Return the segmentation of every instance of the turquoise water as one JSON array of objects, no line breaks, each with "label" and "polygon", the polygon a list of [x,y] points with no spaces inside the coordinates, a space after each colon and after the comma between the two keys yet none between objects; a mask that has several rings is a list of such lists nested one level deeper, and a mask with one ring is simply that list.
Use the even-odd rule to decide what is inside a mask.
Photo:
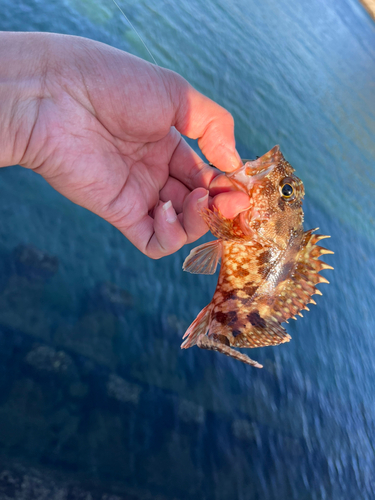
[{"label": "turquoise water", "polygon": [[[179,347],[184,329],[212,296],[216,278],[184,274],[180,268],[189,248],[155,263],[142,255],[111,226],[60,196],[37,175],[17,167],[0,170],[0,251],[4,261],[0,278],[0,460],[25,464],[89,485],[99,484],[107,491],[133,498],[247,500],[266,499],[375,499],[375,391],[375,270],[375,24],[356,0],[288,0],[188,1],[130,1],[120,3],[161,66],[178,71],[201,91],[231,111],[235,118],[238,149],[245,158],[261,155],[277,143],[306,185],[306,229],[318,226],[333,238],[326,245],[336,253],[329,261],[336,269],[327,276],[332,285],[321,287],[324,295],[305,317],[287,326],[293,342],[278,347],[259,349],[251,355],[266,367],[259,371],[197,348],[182,352]],[[0,30],[53,31],[93,38],[148,59],[147,52],[112,2],[103,0],[1,1]],[[19,244],[32,253],[30,245],[58,259],[58,270],[38,280],[20,265]],[[124,291],[122,307],[115,307],[102,287],[108,282]]]}]

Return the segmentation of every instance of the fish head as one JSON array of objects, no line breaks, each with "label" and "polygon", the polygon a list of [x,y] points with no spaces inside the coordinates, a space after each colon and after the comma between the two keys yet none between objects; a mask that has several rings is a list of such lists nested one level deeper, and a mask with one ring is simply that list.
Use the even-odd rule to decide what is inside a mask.
[{"label": "fish head", "polygon": [[246,161],[242,167],[226,175],[236,189],[246,192],[250,198],[250,208],[238,215],[241,228],[245,234],[257,234],[275,243],[282,248],[286,246],[292,234],[302,230],[303,218],[302,202],[304,195],[304,189],[302,181],[294,174],[294,169],[285,159],[277,145],[263,156],[253,161]]}]

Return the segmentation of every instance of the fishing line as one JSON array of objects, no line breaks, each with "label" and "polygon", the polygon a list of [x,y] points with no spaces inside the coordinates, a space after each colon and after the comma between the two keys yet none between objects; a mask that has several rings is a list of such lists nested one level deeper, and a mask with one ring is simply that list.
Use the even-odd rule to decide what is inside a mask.
[{"label": "fishing line", "polygon": [[150,50],[148,48],[146,44],[134,26],[124,12],[120,7],[116,1],[117,0],[112,0],[113,2],[120,11],[130,26],[134,31],[141,41],[152,59],[155,64],[155,65],[159,66],[152,54]]}]

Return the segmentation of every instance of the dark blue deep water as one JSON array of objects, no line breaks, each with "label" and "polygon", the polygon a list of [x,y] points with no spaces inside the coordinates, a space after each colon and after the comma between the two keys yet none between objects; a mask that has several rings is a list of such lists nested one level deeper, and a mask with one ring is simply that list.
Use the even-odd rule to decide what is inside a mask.
[{"label": "dark blue deep water", "polygon": [[[188,0],[128,0],[120,4],[146,42],[159,64],[179,72],[197,88],[230,110],[235,118],[238,148],[243,157],[256,157],[278,144],[306,185],[306,229],[318,226],[333,237],[327,243],[336,256],[325,259],[335,266],[316,308],[288,327],[293,342],[276,347],[259,349],[251,355],[266,366],[258,371],[228,358],[194,348],[180,351],[181,337],[186,327],[212,296],[216,278],[184,274],[180,268],[189,248],[160,261],[151,261],[135,249],[119,232],[96,216],[62,198],[38,176],[17,166],[0,170],[0,499],[97,500],[343,500],[373,500],[375,491],[375,25],[357,0]],[[51,31],[90,37],[148,59],[145,48],[110,0],[0,0],[0,30]]]}]

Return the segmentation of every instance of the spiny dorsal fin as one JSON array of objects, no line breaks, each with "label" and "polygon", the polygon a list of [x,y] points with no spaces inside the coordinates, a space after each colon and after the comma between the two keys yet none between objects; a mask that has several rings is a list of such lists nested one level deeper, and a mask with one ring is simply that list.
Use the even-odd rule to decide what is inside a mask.
[{"label": "spiny dorsal fin", "polygon": [[321,240],[329,236],[317,235],[312,234],[317,229],[313,229],[305,232],[303,236],[299,251],[296,258],[296,265],[294,269],[286,279],[282,281],[276,286],[274,294],[274,301],[271,303],[261,299],[257,305],[262,316],[272,315],[275,319],[281,323],[297,315],[302,316],[301,311],[308,310],[308,304],[315,304],[315,302],[311,297],[315,294],[321,295],[321,292],[315,286],[321,283],[329,283],[328,280],[319,274],[320,271],[333,268],[319,259],[322,255],[334,253],[316,244]]}]

